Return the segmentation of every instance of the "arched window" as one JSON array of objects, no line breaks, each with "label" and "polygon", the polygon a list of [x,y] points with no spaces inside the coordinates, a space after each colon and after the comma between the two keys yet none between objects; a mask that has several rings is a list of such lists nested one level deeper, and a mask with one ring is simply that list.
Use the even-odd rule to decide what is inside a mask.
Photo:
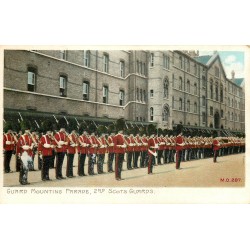
[{"label": "arched window", "polygon": [[187,100],[187,112],[190,112],[190,100]]},{"label": "arched window", "polygon": [[197,91],[198,93],[197,88],[197,83],[194,83],[194,95],[197,95]]},{"label": "arched window", "polygon": [[179,58],[179,66],[182,70],[183,66],[183,61],[181,55]]},{"label": "arched window", "polygon": [[150,121],[153,121],[154,117],[153,118],[154,114],[154,110],[152,106],[150,109]]},{"label": "arched window", "polygon": [[190,93],[190,82],[191,81],[187,80],[187,87],[186,91],[189,93]]},{"label": "arched window", "polygon": [[223,86],[221,86],[220,93],[220,102],[224,103],[223,102],[223,97],[224,99],[223,92]]},{"label": "arched window", "polygon": [[194,113],[197,113],[197,104],[198,103],[194,102]]},{"label": "arched window", "polygon": [[230,108],[230,98],[228,96],[228,105]]},{"label": "arched window", "polygon": [[167,78],[165,78],[163,85],[164,85],[163,88],[163,97],[168,99],[169,97],[169,83]]},{"label": "arched window", "polygon": [[202,106],[205,107],[206,105],[206,100],[204,94],[202,97]]},{"label": "arched window", "polygon": [[216,101],[219,101],[219,94],[218,83],[216,83],[215,93],[216,97]]},{"label": "arched window", "polygon": [[175,107],[175,103],[174,96],[172,96],[172,109],[176,108]]},{"label": "arched window", "polygon": [[179,80],[179,90],[182,90],[182,77],[180,77]]},{"label": "arched window", "polygon": [[168,122],[169,117],[170,113],[169,115],[169,109],[168,105],[164,105],[163,107],[162,116],[162,121]]},{"label": "arched window", "polygon": [[182,110],[182,98],[179,98],[179,110]]},{"label": "arched window", "polygon": [[210,99],[213,99],[213,80],[210,80]]},{"label": "arched window", "polygon": [[233,108],[234,106],[234,102],[232,98],[231,105]]}]

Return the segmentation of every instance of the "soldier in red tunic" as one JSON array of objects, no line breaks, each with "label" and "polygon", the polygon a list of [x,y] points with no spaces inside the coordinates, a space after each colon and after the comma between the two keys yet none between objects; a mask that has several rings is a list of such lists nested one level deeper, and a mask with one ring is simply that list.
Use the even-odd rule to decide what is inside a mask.
[{"label": "soldier in red tunic", "polygon": [[141,159],[141,163],[140,167],[143,168],[147,167],[148,157],[147,153],[148,147],[148,140],[145,133],[144,135],[143,133],[142,139],[141,137],[142,146]]},{"label": "soldier in red tunic", "polygon": [[117,126],[118,134],[115,135],[114,140],[114,148],[116,156],[115,163],[115,177],[117,181],[123,180],[121,177],[122,165],[123,165],[125,150],[126,146],[125,139],[123,133],[125,123],[123,119],[121,119],[117,121]]},{"label": "soldier in red tunic", "polygon": [[134,163],[134,154],[135,142],[134,137],[131,129],[129,136],[125,138],[127,146],[126,150],[127,152],[127,169],[130,170],[132,169],[132,159]]},{"label": "soldier in red tunic", "polygon": [[110,135],[107,140],[108,142],[108,172],[110,173],[114,172],[113,169],[113,162],[115,153],[114,152],[114,139],[115,133],[112,131]]},{"label": "soldier in red tunic", "polygon": [[155,162],[155,158],[157,154],[156,148],[157,150],[158,146],[158,145],[155,138],[155,133],[153,130],[148,133],[150,133],[150,137],[148,141],[148,174],[153,174],[153,166]]},{"label": "soldier in red tunic", "polygon": [[97,150],[98,159],[97,162],[97,168],[98,174],[102,174],[106,172],[103,171],[103,167],[105,154],[107,150],[107,145],[105,137],[105,135],[103,132],[99,138],[97,138],[98,147]]},{"label": "soldier in red tunic", "polygon": [[213,161],[214,163],[217,162],[217,158],[219,149],[220,149],[220,145],[219,141],[217,137],[217,132],[214,132],[213,137],[213,143],[212,141],[213,148],[213,152],[214,156],[213,157]]},{"label": "soldier in red tunic", "polygon": [[79,136],[79,140],[78,151],[79,155],[78,166],[78,175],[81,176],[86,176],[84,169],[84,168],[86,157],[88,153],[88,147],[90,146],[90,142],[88,138],[88,133],[85,128],[84,130],[83,128],[82,135]]},{"label": "soldier in red tunic", "polygon": [[44,129],[45,132],[46,130],[46,134],[41,137],[40,140],[38,147],[39,154],[42,155],[43,162],[41,172],[41,177],[42,181],[48,181],[52,180],[49,177],[49,171],[51,162],[51,158],[53,153],[52,151],[55,146],[53,141],[51,137],[52,133],[52,127],[50,123],[47,123],[43,125]]},{"label": "soldier in red tunic", "polygon": [[60,180],[65,178],[62,174],[62,168],[65,155],[67,153],[67,149],[68,145],[67,136],[65,130],[66,124],[60,124],[60,129],[54,136],[54,141],[56,156],[56,164],[55,171],[56,179]]},{"label": "soldier in red tunic", "polygon": [[3,140],[4,158],[4,169],[5,173],[11,173],[13,172],[10,167],[10,163],[13,152],[15,148],[15,139],[13,134],[12,133],[12,125],[9,123],[8,122],[5,126],[5,130],[6,132],[3,136]]},{"label": "soldier in red tunic", "polygon": [[96,152],[98,145],[97,140],[95,134],[95,127],[91,127],[91,125],[89,129],[91,131],[91,135],[89,137],[90,145],[88,151],[89,158],[88,165],[88,174],[91,175],[95,175],[94,170],[94,166],[96,159]]},{"label": "soldier in red tunic", "polygon": [[137,168],[139,168],[138,165],[138,160],[141,154],[141,144],[142,146],[141,139],[139,133],[139,131],[137,131],[136,136],[134,138],[135,143],[134,152],[135,157],[134,160],[134,166],[135,170]]},{"label": "soldier in red tunic", "polygon": [[183,148],[185,145],[184,140],[182,135],[182,131],[183,127],[180,123],[179,125],[178,123],[176,131],[177,135],[175,142],[176,144],[175,151],[176,149],[176,169],[180,169],[180,164],[182,157],[182,152]]}]

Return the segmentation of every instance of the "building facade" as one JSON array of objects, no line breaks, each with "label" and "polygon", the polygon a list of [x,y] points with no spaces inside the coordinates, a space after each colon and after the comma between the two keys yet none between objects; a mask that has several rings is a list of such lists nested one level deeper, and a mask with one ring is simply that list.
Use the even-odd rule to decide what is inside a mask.
[{"label": "building facade", "polygon": [[216,52],[211,56],[200,56],[194,51],[178,51],[110,50],[104,51],[96,50],[4,50],[4,116],[7,120],[11,115],[20,113],[25,115],[30,113],[37,116],[57,116],[76,117],[80,119],[91,119],[103,121],[110,121],[123,118],[130,122],[147,124],[154,123],[163,129],[171,129],[177,124],[181,123],[186,126],[229,129],[233,131],[245,131],[245,108],[244,79],[235,78],[227,79],[219,56]]}]

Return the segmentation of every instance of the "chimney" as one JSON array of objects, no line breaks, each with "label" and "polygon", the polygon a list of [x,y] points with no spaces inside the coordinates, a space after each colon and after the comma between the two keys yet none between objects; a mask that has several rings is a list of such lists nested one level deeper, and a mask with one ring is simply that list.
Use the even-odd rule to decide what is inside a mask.
[{"label": "chimney", "polygon": [[232,80],[236,79],[235,78],[235,71],[233,69],[231,72]]}]

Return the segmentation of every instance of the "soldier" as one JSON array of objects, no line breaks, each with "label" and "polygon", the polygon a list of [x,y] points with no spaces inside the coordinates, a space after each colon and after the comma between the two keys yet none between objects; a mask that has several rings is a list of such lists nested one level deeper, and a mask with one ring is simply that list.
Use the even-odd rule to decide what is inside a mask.
[{"label": "soldier", "polygon": [[132,165],[132,159],[134,163],[134,152],[135,142],[133,134],[131,130],[130,129],[130,133],[129,137],[126,137],[125,139],[127,146],[126,150],[127,154],[127,169],[130,170],[133,168]]},{"label": "soldier", "polygon": [[108,172],[110,173],[114,172],[113,169],[113,162],[115,153],[114,152],[114,137],[115,135],[113,131],[112,131],[110,135],[109,137],[108,135]]},{"label": "soldier", "polygon": [[14,136],[12,132],[12,126],[10,123],[6,123],[4,128],[6,132],[3,136],[3,140],[4,158],[4,169],[5,173],[11,173],[13,172],[10,167],[10,163],[12,155],[14,151],[16,142]]},{"label": "soldier", "polygon": [[117,124],[118,134],[115,135],[114,140],[114,148],[116,156],[115,163],[115,177],[117,181],[123,180],[121,177],[122,166],[123,164],[125,151],[126,145],[123,133],[123,131],[125,123],[123,119],[121,119],[117,121]]},{"label": "soldier", "polygon": [[212,144],[213,142],[212,146],[213,144],[213,155],[214,153],[213,161],[214,163],[217,162],[217,158],[219,149],[220,149],[220,145],[219,141],[217,137],[217,132],[215,131],[213,135],[213,139],[214,137]]},{"label": "soldier", "polygon": [[155,162],[155,158],[157,154],[156,150],[158,147],[158,145],[155,138],[154,139],[155,135],[155,133],[152,129],[149,133],[151,134],[149,139],[148,142],[148,174],[153,174],[153,166]]},{"label": "soldier", "polygon": [[182,156],[182,150],[185,145],[184,140],[182,135],[182,131],[183,127],[181,124],[178,124],[176,130],[177,136],[175,141],[176,145],[175,147],[176,153],[176,169],[180,170],[180,164]]},{"label": "soldier", "polygon": [[91,127],[90,126],[90,131],[92,131],[91,135],[89,136],[90,146],[88,151],[89,155],[88,168],[88,174],[91,175],[95,175],[94,170],[94,166],[96,159],[96,150],[98,145],[97,140],[95,136],[95,132],[92,130],[95,128]]},{"label": "soldier", "polygon": [[146,136],[146,134],[143,134],[143,135],[141,139],[142,145],[141,158],[141,162],[140,167],[142,168],[146,168],[147,166],[148,160],[148,156],[147,152],[148,148],[148,140]]},{"label": "soldier", "polygon": [[139,132],[137,132],[135,137],[134,138],[135,143],[134,152],[134,157],[135,155],[134,162],[134,167],[135,169],[138,168],[138,160],[140,156],[141,152],[141,143],[142,145],[140,137]]},{"label": "soldier", "polygon": [[44,122],[43,127],[46,134],[41,137],[40,140],[38,148],[39,153],[42,157],[43,162],[41,172],[41,177],[42,181],[51,181],[51,179],[49,177],[49,171],[51,162],[51,158],[53,153],[52,151],[55,146],[53,141],[51,137],[52,133],[52,124],[49,122]]},{"label": "soldier", "polygon": [[163,138],[163,137],[162,133],[159,138],[158,136],[156,139],[156,143],[157,142],[159,146],[158,151],[157,161],[158,165],[162,165],[161,158],[163,157],[163,153],[165,145],[165,142]]},{"label": "soldier", "polygon": [[[21,159],[16,152],[16,172],[20,172],[21,164]],[[17,136],[17,140],[19,140],[22,134],[22,130],[20,130]],[[15,150],[17,153],[17,148],[18,144],[17,142],[15,146]]]},{"label": "soldier", "polygon": [[98,159],[97,162],[97,168],[98,174],[102,174],[104,173],[103,169],[104,159],[107,148],[107,144],[105,139],[105,135],[103,132],[100,137],[101,138],[97,138],[98,147],[97,150]]},{"label": "soldier", "polygon": [[79,141],[78,150],[79,154],[78,169],[78,175],[81,176],[86,176],[84,169],[85,162],[86,158],[86,156],[88,153],[88,147],[90,146],[90,142],[88,138],[88,133],[85,128],[82,133],[83,134],[79,136]]},{"label": "soldier", "polygon": [[20,137],[17,144],[17,154],[18,156],[21,160],[19,180],[20,184],[25,185],[30,184],[28,181],[28,172],[30,168],[33,168],[33,164],[34,164],[32,159],[33,153],[33,142],[30,136],[30,127],[28,123],[23,121],[21,126],[24,130],[24,134],[20,136]]},{"label": "soldier", "polygon": [[[33,153],[32,158],[33,162],[34,162],[35,156],[37,152],[38,148],[38,144],[39,140],[38,142],[36,135],[36,131],[33,129],[32,128],[31,133],[30,135],[33,142]],[[29,171],[36,171],[34,167],[34,165],[33,163],[33,168],[29,169]]]},{"label": "soldier", "polygon": [[68,146],[67,144],[67,162],[66,171],[66,175],[68,178],[72,178],[76,176],[73,175],[73,166],[74,156],[76,152],[76,150],[78,146],[78,141],[75,128],[72,128],[71,131],[71,135],[70,133],[67,137]]}]

